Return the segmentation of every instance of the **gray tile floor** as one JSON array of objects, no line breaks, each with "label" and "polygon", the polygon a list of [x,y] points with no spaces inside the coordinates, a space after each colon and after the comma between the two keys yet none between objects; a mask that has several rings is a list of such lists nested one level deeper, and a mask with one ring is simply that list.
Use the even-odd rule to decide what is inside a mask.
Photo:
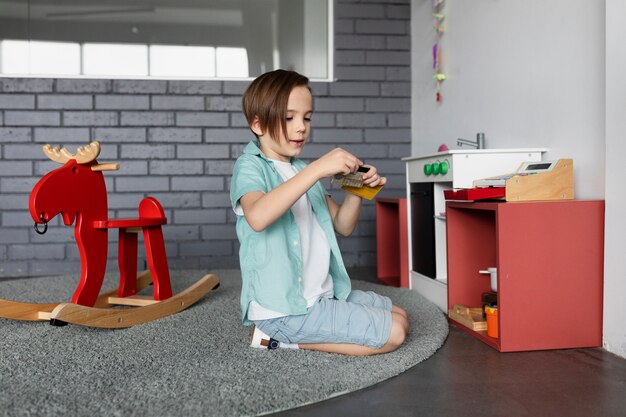
[{"label": "gray tile floor", "polygon": [[[280,417],[337,416],[430,416],[479,417],[498,416],[566,416],[571,417],[604,416],[611,417],[626,416],[626,360],[599,348],[507,353],[500,353],[453,327],[444,346],[430,358],[396,377],[360,391],[297,409],[275,414]],[[367,271],[351,272],[352,277],[370,280],[371,276]]]}]

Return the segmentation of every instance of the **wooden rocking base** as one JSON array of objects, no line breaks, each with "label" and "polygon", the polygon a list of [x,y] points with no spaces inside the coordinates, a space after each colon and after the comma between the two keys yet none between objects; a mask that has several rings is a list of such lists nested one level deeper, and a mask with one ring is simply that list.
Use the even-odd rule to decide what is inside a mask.
[{"label": "wooden rocking base", "polygon": [[[171,315],[179,312],[194,304],[212,290],[219,286],[219,278],[213,274],[207,274],[200,280],[183,291],[163,301],[156,301],[149,297],[140,296],[124,297],[117,297],[117,289],[99,295],[94,307],[89,307],[72,303],[48,304],[27,303],[0,299],[0,317],[19,320],[49,320],[51,324],[59,326],[69,323],[92,327],[107,328],[125,328],[144,323]],[[138,292],[150,285],[152,278],[150,271],[145,271],[138,276],[136,288]],[[135,307],[114,309],[112,307],[121,305]]]}]

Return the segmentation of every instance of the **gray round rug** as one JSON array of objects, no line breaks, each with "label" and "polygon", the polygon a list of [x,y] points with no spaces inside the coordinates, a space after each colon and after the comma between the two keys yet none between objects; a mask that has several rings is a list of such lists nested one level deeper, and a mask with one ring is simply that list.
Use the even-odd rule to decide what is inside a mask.
[{"label": "gray round rug", "polygon": [[[353,288],[377,291],[392,298],[394,303],[406,309],[410,316],[412,329],[404,345],[395,352],[369,357],[353,357],[309,351],[279,350],[269,351],[249,348],[249,330],[241,325],[239,305],[240,273],[235,270],[211,271],[220,277],[221,285],[197,304],[179,314],[128,329],[118,330],[93,329],[77,326],[53,327],[43,322],[28,322],[0,319],[0,414],[4,416],[182,416],[234,416],[267,414],[316,402],[363,388],[395,376],[432,355],[443,343],[448,333],[448,324],[442,312],[434,305],[413,291],[357,281],[353,281]],[[33,302],[60,302],[69,300],[77,282],[73,277],[42,277],[0,281],[0,298]],[[182,290],[203,276],[207,271],[172,271],[172,282],[175,292]],[[103,289],[116,287],[115,277],[108,275]]]}]

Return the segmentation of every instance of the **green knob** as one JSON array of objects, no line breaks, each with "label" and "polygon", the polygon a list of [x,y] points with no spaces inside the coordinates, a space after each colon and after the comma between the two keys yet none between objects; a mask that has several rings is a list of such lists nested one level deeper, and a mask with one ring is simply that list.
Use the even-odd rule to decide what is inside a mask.
[{"label": "green knob", "polygon": [[442,175],[446,175],[449,170],[449,162],[447,161],[443,161],[442,163],[441,161],[441,166],[440,170]]},{"label": "green knob", "polygon": [[430,176],[432,173],[432,168],[430,164],[425,164],[423,168],[424,172],[424,173],[426,176]]},{"label": "green knob", "polygon": [[436,162],[432,164],[432,169],[433,175],[438,175],[441,171],[441,164],[440,162]]}]

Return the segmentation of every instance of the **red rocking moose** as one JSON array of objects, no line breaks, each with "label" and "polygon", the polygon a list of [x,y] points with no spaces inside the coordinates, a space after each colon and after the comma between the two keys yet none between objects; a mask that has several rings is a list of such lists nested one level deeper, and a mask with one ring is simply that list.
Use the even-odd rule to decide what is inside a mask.
[{"label": "red rocking moose", "polygon": [[[35,230],[41,234],[45,233],[49,221],[60,214],[66,227],[75,223],[75,239],[79,250],[81,262],[81,274],[78,286],[69,304],[33,304],[0,299],[0,317],[25,320],[50,320],[51,324],[60,325],[71,323],[97,327],[114,328],[128,327],[179,312],[193,304],[220,284],[216,275],[209,274],[179,294],[172,296],[172,292],[164,242],[161,228],[167,221],[160,203],[152,197],[145,197],[138,206],[139,217],[135,219],[108,219],[107,191],[102,171],[119,169],[119,164],[98,164],[96,160],[100,152],[100,144],[96,141],[78,149],[75,156],[65,148],[60,149],[45,145],[42,150],[50,159],[64,165],[43,176],[32,190],[29,201],[30,213],[35,222]],[[107,263],[108,231],[111,227],[119,230],[118,262],[120,273],[120,284],[118,289],[99,295],[103,281]],[[143,232],[149,270],[137,277],[138,232]],[[153,282],[153,297],[140,296],[136,294]],[[137,306],[133,309],[114,309],[116,305]]]}]

